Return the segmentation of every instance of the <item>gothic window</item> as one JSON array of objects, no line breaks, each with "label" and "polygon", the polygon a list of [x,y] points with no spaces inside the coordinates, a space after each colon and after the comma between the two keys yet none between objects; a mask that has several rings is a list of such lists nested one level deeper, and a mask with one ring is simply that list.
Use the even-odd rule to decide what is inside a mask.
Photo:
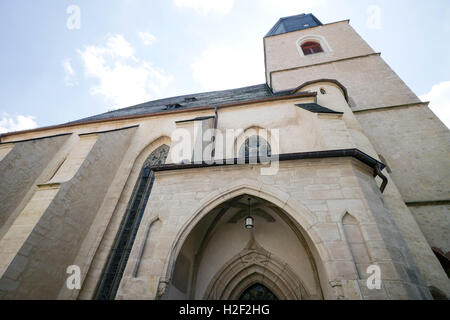
[{"label": "gothic window", "polygon": [[323,52],[323,50],[320,44],[321,43],[310,41],[306,42],[301,45],[301,48],[305,56],[308,55]]},{"label": "gothic window", "polygon": [[265,286],[261,284],[258,283],[253,285],[244,291],[241,295],[239,299],[239,300],[248,301],[253,301],[257,300],[261,301],[274,300],[278,300],[278,299],[272,292],[272,291]]},{"label": "gothic window", "polygon": [[269,143],[263,138],[259,136],[255,135],[246,139],[244,144],[240,147],[239,156],[241,158],[249,158],[247,157],[253,158],[260,157],[262,158],[271,156],[271,147]]},{"label": "gothic window", "polygon": [[95,294],[95,298],[101,300],[114,299],[127,262],[145,209],[149,198],[154,180],[154,173],[151,169],[165,163],[169,150],[168,145],[162,145],[151,153],[144,163],[137,181],[126,211],[104,269]]}]

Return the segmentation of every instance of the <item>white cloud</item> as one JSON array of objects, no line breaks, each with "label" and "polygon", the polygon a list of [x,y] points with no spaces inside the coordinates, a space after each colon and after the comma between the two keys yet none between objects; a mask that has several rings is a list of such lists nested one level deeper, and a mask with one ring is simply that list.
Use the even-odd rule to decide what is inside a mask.
[{"label": "white cloud", "polygon": [[146,32],[139,32],[139,35],[141,39],[143,44],[147,46],[151,45],[155,40],[156,42],[156,38],[153,34]]},{"label": "white cloud", "polygon": [[246,48],[239,48],[232,46],[219,45],[217,46],[212,46],[207,49],[196,59],[192,65],[193,74],[193,78],[201,84],[204,90],[216,90],[233,88],[264,83],[263,53],[258,46]]},{"label": "white cloud", "polygon": [[117,35],[113,36],[109,36],[108,40],[107,41],[107,47],[103,48],[104,52],[111,55],[125,58],[129,58],[133,56],[135,52],[136,51],[132,48],[130,43],[121,35]]},{"label": "white cloud", "polygon": [[37,123],[35,122],[34,117],[30,116],[19,115],[15,117],[12,116],[7,113],[3,112],[5,113],[2,113],[2,117],[0,119],[0,133],[2,133],[32,129],[37,127]]},{"label": "white cloud", "polygon": [[125,38],[121,35],[109,35],[105,46],[88,46],[78,51],[84,63],[85,76],[95,78],[99,81],[98,85],[91,87],[91,94],[96,95],[102,95],[106,101],[113,108],[121,108],[151,100],[162,96],[165,90],[173,79],[171,75],[166,74],[164,70],[153,66],[151,62],[141,60],[135,57],[135,50]]},{"label": "white cloud", "polygon": [[450,81],[444,81],[432,87],[431,91],[419,97],[423,101],[430,101],[430,107],[433,112],[441,119],[448,128],[450,128]]},{"label": "white cloud", "polygon": [[312,9],[317,7],[322,6],[330,0],[261,0],[257,2],[262,6],[262,7],[268,11],[275,13],[280,13],[286,16],[294,15],[304,13],[310,13],[306,12]]},{"label": "white cloud", "polygon": [[211,13],[215,13],[224,15],[230,12],[233,8],[234,4],[234,0],[173,0],[174,5],[181,8],[190,8],[196,10],[196,11],[204,14]]},{"label": "white cloud", "polygon": [[66,86],[71,87],[78,85],[78,83],[75,78],[76,77],[76,73],[72,66],[71,61],[70,59],[65,59],[62,63],[65,75],[64,81]]}]

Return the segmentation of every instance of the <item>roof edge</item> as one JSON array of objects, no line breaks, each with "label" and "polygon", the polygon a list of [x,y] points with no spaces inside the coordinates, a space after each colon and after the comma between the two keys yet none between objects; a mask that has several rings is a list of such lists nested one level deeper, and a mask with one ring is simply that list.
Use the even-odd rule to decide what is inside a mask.
[{"label": "roof edge", "polygon": [[[312,20],[319,26],[320,26],[324,24],[312,13],[302,13],[300,14],[292,15],[279,18],[277,22],[275,24],[268,32],[265,37],[269,36],[280,35],[278,34],[271,34],[276,30],[277,30],[281,23],[285,20],[298,17],[311,17]],[[307,29],[313,27],[307,27],[309,28],[298,29],[300,30],[294,30],[297,31]],[[284,32],[282,33],[286,33],[288,32]]]},{"label": "roof edge", "polygon": [[[68,123],[25,130],[13,132],[8,132],[0,135],[0,142],[2,142],[3,138],[21,134],[25,134],[50,130],[66,128],[98,123],[119,121],[126,120],[131,120],[135,119],[166,115],[199,111],[210,110],[214,110],[216,106],[214,105],[186,109],[144,114],[125,116],[118,117],[74,123]],[[312,92],[303,92],[297,93],[293,92],[289,95],[283,96],[275,96],[263,99],[257,99],[220,105],[216,105],[219,109],[224,108],[253,104],[275,101],[287,100],[291,99],[307,97],[316,97],[318,93]]]},{"label": "roof edge", "polygon": [[342,90],[346,101],[349,102],[348,92],[345,86],[341,84],[338,80],[334,79],[316,79],[318,80],[314,80],[308,81],[302,84],[296,88],[292,90],[293,95],[296,91],[297,92],[307,86],[318,83],[323,82],[327,82],[332,83],[339,87]]},{"label": "roof edge", "polygon": [[[263,39],[273,37],[279,36],[295,32],[297,32],[306,30],[310,30],[316,28],[328,26],[334,24],[345,22],[350,23],[350,19],[343,19],[345,20],[334,21],[336,22],[326,23],[321,25],[315,26],[305,29],[298,30],[286,32],[282,34],[272,35],[268,35],[267,33],[263,38]],[[271,31],[270,29],[269,33]],[[278,25],[278,22],[277,23]]]}]

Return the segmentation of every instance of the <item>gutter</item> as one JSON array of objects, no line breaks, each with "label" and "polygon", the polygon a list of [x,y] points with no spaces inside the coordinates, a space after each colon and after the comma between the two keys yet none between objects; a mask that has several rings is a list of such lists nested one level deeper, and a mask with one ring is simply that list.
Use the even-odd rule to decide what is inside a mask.
[{"label": "gutter", "polygon": [[[286,161],[306,159],[314,159],[335,158],[350,157],[356,159],[370,167],[374,170],[374,177],[379,176],[383,181],[383,182],[380,188],[381,193],[383,193],[387,185],[388,181],[387,177],[383,175],[381,171],[387,166],[358,149],[341,149],[339,150],[333,150],[309,152],[284,154],[269,157],[266,159],[278,159],[278,161]],[[211,164],[206,162],[196,163],[168,164],[152,167],[151,169],[156,172],[157,172],[192,169],[201,168],[206,168],[236,165],[250,164],[249,157],[241,158],[227,159],[220,162]],[[257,160],[256,163],[250,163],[253,164],[258,164],[265,163],[259,157],[256,159],[252,158],[252,161]]]}]

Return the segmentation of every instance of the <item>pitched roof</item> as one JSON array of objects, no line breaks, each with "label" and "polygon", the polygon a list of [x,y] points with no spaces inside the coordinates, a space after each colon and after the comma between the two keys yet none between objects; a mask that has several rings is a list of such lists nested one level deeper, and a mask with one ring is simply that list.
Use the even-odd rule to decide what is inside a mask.
[{"label": "pitched roof", "polygon": [[269,98],[286,96],[292,94],[292,90],[273,93],[266,83],[257,85],[234,89],[199,93],[161,99],[147,102],[137,105],[116,110],[70,122],[67,124],[81,123],[91,121],[110,119],[121,117],[156,113],[160,112],[191,109],[192,108],[218,105],[222,105],[255,100]]},{"label": "pitched roof", "polygon": [[322,25],[322,23],[312,14],[301,14],[297,15],[280,18],[278,21],[266,35],[266,37],[277,35],[289,32],[297,31]]}]

